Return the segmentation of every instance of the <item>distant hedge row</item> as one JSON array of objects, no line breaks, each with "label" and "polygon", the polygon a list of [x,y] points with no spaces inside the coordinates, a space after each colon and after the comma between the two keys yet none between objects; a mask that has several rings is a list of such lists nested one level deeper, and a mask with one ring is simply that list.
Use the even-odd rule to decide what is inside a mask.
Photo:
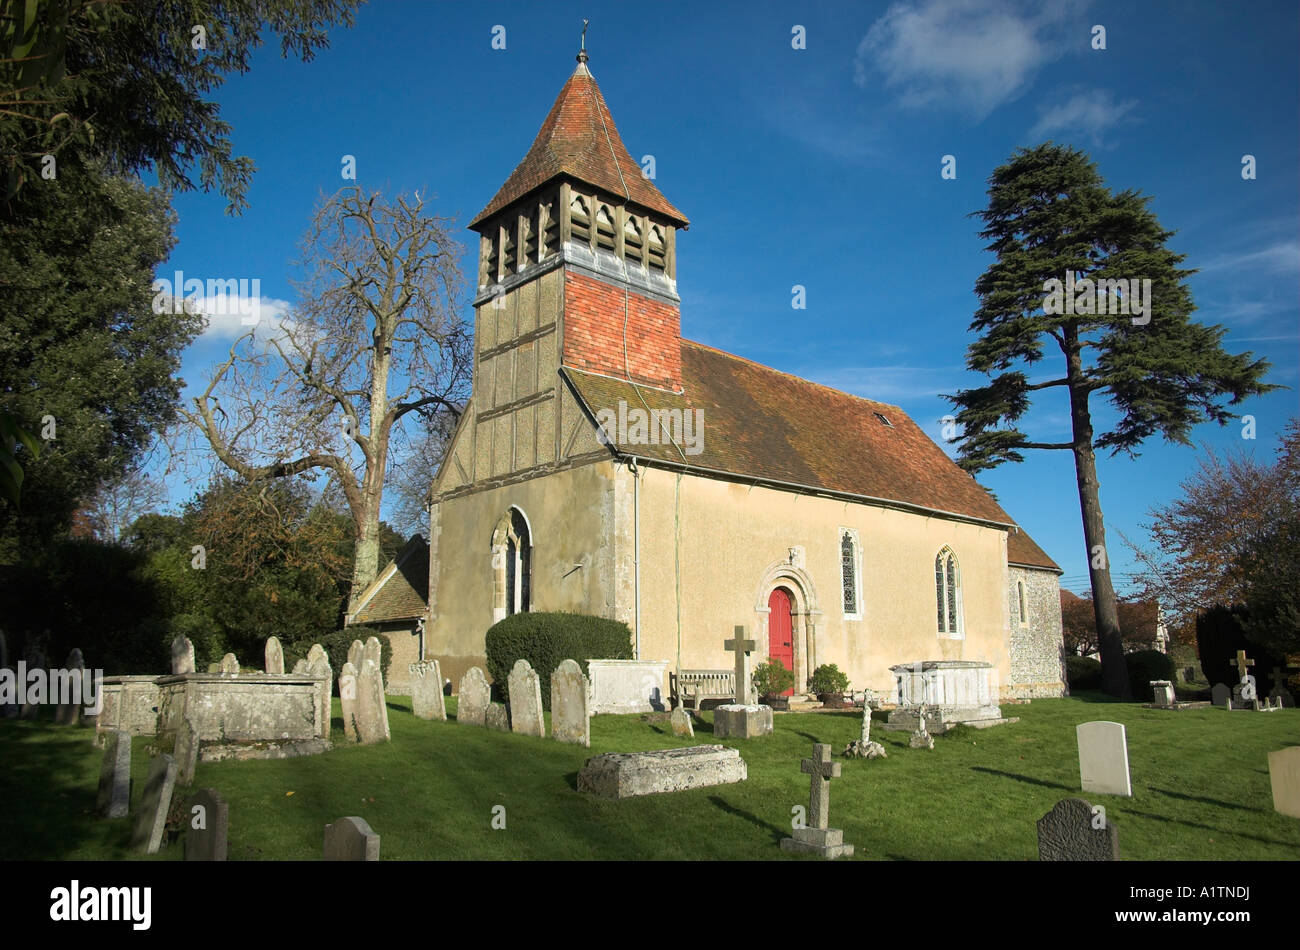
[{"label": "distant hedge row", "polygon": [[525,658],[539,675],[543,707],[550,710],[550,675],[564,659],[576,660],[584,674],[588,674],[587,659],[632,659],[632,632],[626,623],[587,615],[546,612],[516,613],[496,623],[487,631],[485,649],[489,674],[493,682],[493,689],[502,701],[508,701],[508,676],[516,661]]},{"label": "distant hedge row", "polygon": [[[1175,664],[1173,658],[1156,650],[1134,651],[1125,655],[1128,677],[1133,700],[1150,702],[1153,698],[1153,691],[1150,682],[1154,680],[1174,680]],[[1101,664],[1097,659],[1069,655],[1066,659],[1067,682],[1072,692],[1076,690],[1098,690],[1102,689]]]}]

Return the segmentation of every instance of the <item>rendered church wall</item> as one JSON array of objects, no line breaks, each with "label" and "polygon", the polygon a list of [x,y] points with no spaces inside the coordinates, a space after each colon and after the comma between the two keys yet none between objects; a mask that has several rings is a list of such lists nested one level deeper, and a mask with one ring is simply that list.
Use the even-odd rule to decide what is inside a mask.
[{"label": "rendered church wall", "polygon": [[[681,476],[680,510],[675,511],[676,473],[648,468],[641,485],[641,542],[642,658],[677,660],[677,617],[674,537],[678,520],[681,526],[682,668],[729,668],[732,660],[722,645],[736,624],[743,624],[759,642],[757,660],[767,657],[767,598],[777,574],[786,573],[781,583],[795,594],[795,611],[820,610],[820,615],[795,617],[796,673],[804,679],[818,663],[837,663],[857,689],[890,690],[894,681],[888,667],[903,662],[940,659],[984,660],[995,665],[1001,683],[1010,675],[1005,532],[1000,529],[690,475]],[[945,544],[953,548],[960,562],[964,639],[940,638],[937,633],[934,558]],[[856,529],[861,540],[862,620],[845,620],[840,597],[840,527]],[[620,469],[618,491],[631,493],[631,477]],[[803,568],[791,564],[791,547],[802,549]],[[810,646],[804,637],[810,619],[815,628]]]},{"label": "rendered church wall", "polygon": [[[1008,603],[1011,614],[1011,665],[1010,678],[1004,685],[1004,693],[1017,698],[1056,697],[1064,695],[1063,638],[1058,576],[1053,572],[1013,566],[1009,568]],[[1021,626],[1017,581],[1025,584],[1027,624]]]},{"label": "rendered church wall", "polygon": [[531,531],[531,609],[535,611],[566,611],[611,617],[614,599],[613,528],[615,517],[611,463],[602,461],[472,493],[441,498],[432,512],[431,541],[430,618],[426,626],[426,656],[439,661],[443,675],[455,684],[470,666],[485,664],[484,637],[492,622],[495,597],[491,544],[493,528],[512,505],[522,510]]}]

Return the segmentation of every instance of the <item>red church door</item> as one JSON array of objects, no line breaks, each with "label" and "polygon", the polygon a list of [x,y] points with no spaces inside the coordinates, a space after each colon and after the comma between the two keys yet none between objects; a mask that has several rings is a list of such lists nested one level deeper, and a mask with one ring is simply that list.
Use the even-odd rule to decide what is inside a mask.
[{"label": "red church door", "polygon": [[[782,588],[774,588],[769,597],[769,656],[780,660],[785,667],[792,670],[794,653],[793,644],[791,603],[789,594]],[[783,695],[793,695],[793,689],[788,689]]]}]

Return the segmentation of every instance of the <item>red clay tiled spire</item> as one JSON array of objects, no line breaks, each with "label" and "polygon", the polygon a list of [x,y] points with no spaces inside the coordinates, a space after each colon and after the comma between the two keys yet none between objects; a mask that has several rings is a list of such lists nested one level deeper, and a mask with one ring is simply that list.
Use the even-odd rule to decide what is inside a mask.
[{"label": "red clay tiled spire", "polygon": [[484,210],[468,225],[472,230],[494,214],[552,179],[567,175],[663,216],[676,226],[686,228],[689,223],[685,216],[666,199],[643,173],[623,144],[601,92],[587,68],[585,50],[578,56],[579,64],[561,91],[528,152]]}]

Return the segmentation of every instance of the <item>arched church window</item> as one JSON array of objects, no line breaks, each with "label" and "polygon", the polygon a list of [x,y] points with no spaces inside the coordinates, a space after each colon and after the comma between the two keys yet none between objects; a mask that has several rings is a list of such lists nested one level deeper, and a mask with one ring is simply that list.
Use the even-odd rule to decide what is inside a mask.
[{"label": "arched church window", "polygon": [[959,637],[962,631],[961,617],[960,572],[955,553],[946,547],[936,556],[935,565],[936,599],[938,634]]},{"label": "arched church window", "polygon": [[643,238],[636,217],[630,214],[626,218],[624,229],[624,246],[626,259],[641,265],[643,256]]},{"label": "arched church window", "polygon": [[590,243],[590,223],[589,210],[585,199],[579,195],[573,195],[570,205],[570,217],[571,237],[573,241],[583,244]]},{"label": "arched church window", "polygon": [[492,566],[494,573],[495,600],[494,605],[494,622],[512,614],[530,611],[531,604],[531,534],[527,520],[519,509],[512,507],[502,517],[494,530],[492,542]]},{"label": "arched church window", "polygon": [[843,611],[846,617],[855,618],[860,617],[859,562],[857,539],[852,531],[843,528],[841,532],[841,542],[840,546],[842,602]]}]

